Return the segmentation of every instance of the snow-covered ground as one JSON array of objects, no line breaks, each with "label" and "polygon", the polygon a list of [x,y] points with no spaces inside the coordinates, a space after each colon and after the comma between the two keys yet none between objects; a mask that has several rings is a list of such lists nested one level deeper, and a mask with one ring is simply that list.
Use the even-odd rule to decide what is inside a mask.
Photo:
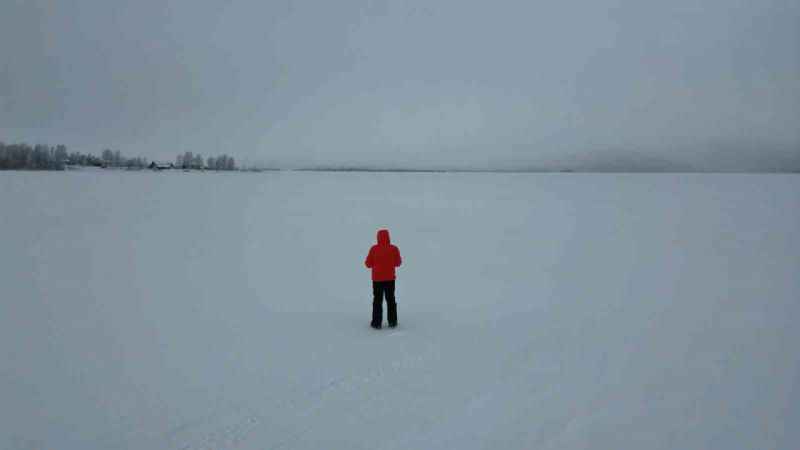
[{"label": "snow-covered ground", "polygon": [[[351,173],[4,173],[0,182],[0,449],[216,449],[800,449],[800,176],[793,175],[435,174]],[[400,324],[397,330],[370,330],[371,285],[362,261],[379,227],[388,227],[405,260],[396,282]]]}]

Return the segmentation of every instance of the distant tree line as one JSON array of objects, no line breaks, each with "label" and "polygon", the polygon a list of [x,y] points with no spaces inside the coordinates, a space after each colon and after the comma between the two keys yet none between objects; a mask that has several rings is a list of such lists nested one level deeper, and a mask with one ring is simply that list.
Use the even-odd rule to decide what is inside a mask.
[{"label": "distant tree line", "polygon": [[176,164],[177,168],[190,169],[227,170],[236,170],[236,164],[234,158],[224,154],[217,157],[210,156],[205,160],[201,154],[194,155],[192,152],[188,151],[186,153],[180,154],[176,157]]},{"label": "distant tree line", "polygon": [[[99,157],[89,153],[74,152],[69,153],[65,145],[58,145],[53,147],[45,145],[31,145],[23,143],[7,144],[0,142],[0,170],[63,170],[71,166],[90,166],[106,168],[116,168],[143,169],[149,167],[147,159],[141,157],[127,158],[118,150],[104,149]],[[237,170],[234,158],[225,154],[215,157],[211,156],[205,159],[200,155],[195,155],[191,152],[186,152],[177,156],[176,161],[176,168],[193,169],[222,170]]]},{"label": "distant tree line", "polygon": [[147,159],[139,157],[133,158],[127,158],[121,155],[120,150],[113,151],[110,149],[104,149],[101,154],[102,167],[120,167],[141,169],[147,167]]},{"label": "distant tree line", "polygon": [[51,147],[44,145],[12,144],[8,145],[0,141],[0,169],[19,169],[42,170],[63,170],[65,164],[68,158],[66,147],[62,145]]},{"label": "distant tree line", "polygon": [[118,150],[104,149],[100,157],[87,153],[74,152],[69,153],[65,145],[58,145],[53,147],[41,144],[32,146],[24,143],[8,144],[0,142],[0,170],[63,170],[69,166],[86,166],[132,168],[147,168],[147,161],[143,158],[124,158]]}]

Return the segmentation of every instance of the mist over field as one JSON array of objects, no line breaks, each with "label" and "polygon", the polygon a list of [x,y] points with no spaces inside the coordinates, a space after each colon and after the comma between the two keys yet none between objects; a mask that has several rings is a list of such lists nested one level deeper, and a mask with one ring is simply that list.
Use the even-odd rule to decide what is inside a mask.
[{"label": "mist over field", "polygon": [[455,0],[394,2],[383,0],[233,2],[85,0],[66,2],[50,0],[11,0],[0,4],[0,54],[8,56],[0,72],[0,141],[63,144],[75,151],[99,153],[105,147],[154,160],[170,160],[187,150],[204,156],[227,153],[246,164],[275,167],[362,166],[387,168],[528,169],[540,170],[797,172],[800,167],[800,5],[796,0],[705,0],[497,1]]}]

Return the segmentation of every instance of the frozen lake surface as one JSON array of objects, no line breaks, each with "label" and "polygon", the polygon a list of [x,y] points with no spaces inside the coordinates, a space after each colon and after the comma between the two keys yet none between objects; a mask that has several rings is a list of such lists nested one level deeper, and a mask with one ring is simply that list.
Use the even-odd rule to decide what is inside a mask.
[{"label": "frozen lake surface", "polygon": [[[800,275],[800,175],[714,175],[315,173],[136,173],[102,172],[46,173],[0,172],[0,448],[17,450],[206,449],[726,449],[796,449],[800,444]],[[371,286],[363,260],[380,227],[388,227],[404,258],[397,282],[399,329],[370,330]]]}]

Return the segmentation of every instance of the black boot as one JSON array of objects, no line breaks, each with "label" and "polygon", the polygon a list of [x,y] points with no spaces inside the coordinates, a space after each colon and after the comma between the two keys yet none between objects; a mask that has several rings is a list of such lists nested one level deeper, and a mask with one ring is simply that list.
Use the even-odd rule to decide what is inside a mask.
[{"label": "black boot", "polygon": [[380,329],[382,324],[382,301],[374,301],[373,304],[371,327],[376,329]]}]

